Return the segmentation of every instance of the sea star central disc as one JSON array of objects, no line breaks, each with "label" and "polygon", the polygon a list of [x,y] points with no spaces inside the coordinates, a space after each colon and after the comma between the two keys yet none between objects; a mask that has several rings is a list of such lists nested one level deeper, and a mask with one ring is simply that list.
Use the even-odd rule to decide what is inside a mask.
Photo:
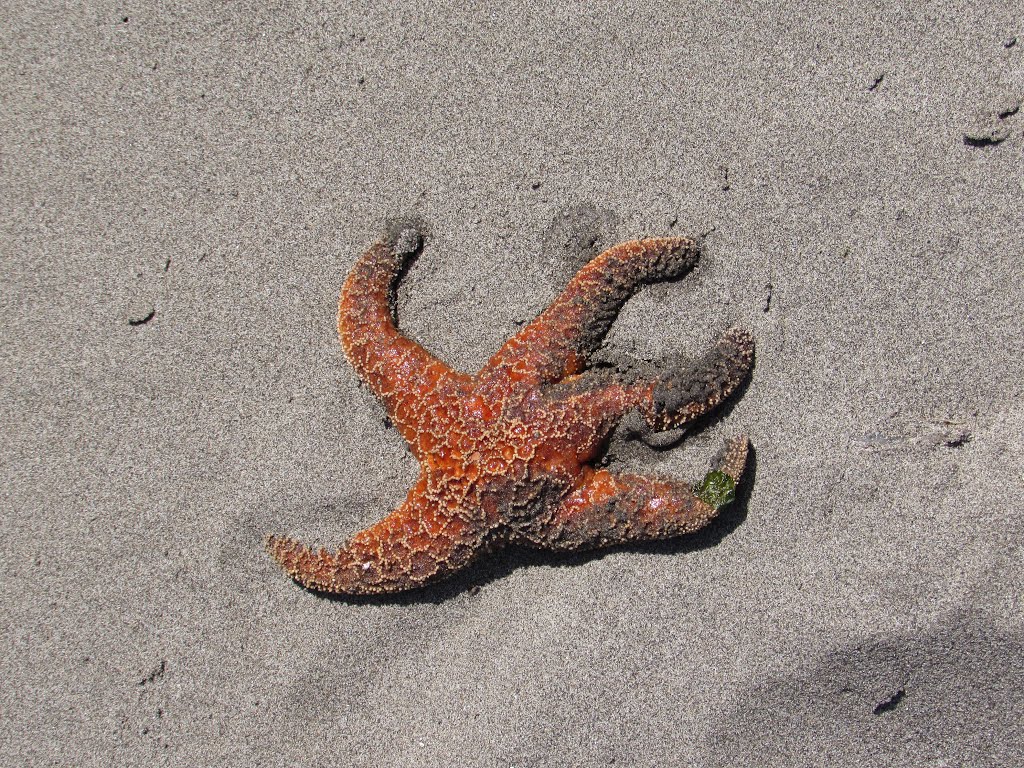
[{"label": "sea star central disc", "polygon": [[341,291],[337,329],[346,355],[356,372],[373,390],[421,466],[418,479],[399,508],[334,551],[315,550],[289,538],[267,537],[267,550],[295,581],[315,591],[346,594],[394,593],[418,587],[462,569],[479,554],[508,543],[564,551],[680,536],[705,526],[732,498],[746,462],[749,441],[744,435],[731,438],[712,472],[696,486],[673,480],[612,472],[592,467],[617,423],[628,413],[637,411],[653,431],[683,426],[721,403],[741,384],[752,366],[754,343],[747,331],[732,327],[697,365],[644,373],[585,369],[588,357],[597,348],[625,301],[644,284],[681,277],[697,263],[700,248],[694,240],[679,237],[636,240],[610,247],[583,267],[545,312],[508,341],[475,376],[455,371],[397,330],[393,313],[394,292],[403,268],[421,247],[422,236],[414,226],[398,226],[357,260]]}]

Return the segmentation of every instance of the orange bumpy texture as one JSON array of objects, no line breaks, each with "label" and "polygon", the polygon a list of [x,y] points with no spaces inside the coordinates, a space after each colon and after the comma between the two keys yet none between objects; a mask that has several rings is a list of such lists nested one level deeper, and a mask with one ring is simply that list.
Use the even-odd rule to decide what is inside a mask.
[{"label": "orange bumpy texture", "polygon": [[[266,542],[270,554],[299,585],[318,591],[343,594],[393,593],[416,588],[464,567],[480,554],[508,542],[561,551],[680,536],[705,526],[717,513],[716,507],[697,497],[691,484],[592,468],[614,427],[628,412],[637,411],[654,431],[687,424],[723,401],[741,384],[752,366],[754,343],[747,331],[731,328],[700,362],[674,370],[626,371],[585,371],[585,365],[627,299],[644,284],[681,277],[698,262],[699,245],[689,238],[652,238],[617,244],[587,263],[545,312],[508,341],[475,376],[457,372],[398,331],[393,316],[394,291],[403,269],[423,243],[418,229],[400,225],[359,259],[346,280],[340,298],[338,330],[346,356],[361,378],[369,384],[422,467],[419,478],[400,507],[334,551],[315,550],[291,539],[272,536]],[[738,482],[746,462],[748,439],[740,435],[729,440],[716,468]]]}]

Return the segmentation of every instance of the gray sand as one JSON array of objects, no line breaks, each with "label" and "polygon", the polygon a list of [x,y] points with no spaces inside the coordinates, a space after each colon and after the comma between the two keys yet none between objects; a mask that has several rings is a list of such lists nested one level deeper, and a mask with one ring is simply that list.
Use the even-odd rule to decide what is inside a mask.
[{"label": "gray sand", "polygon": [[[155,10],[137,5],[88,10],[3,4],[0,66],[2,526],[0,748],[2,765],[233,766],[847,765],[1000,766],[1024,763],[1024,670],[1022,466],[1024,353],[1024,111],[1008,114],[1024,90],[1024,32],[1017,2],[885,12],[727,3],[695,9],[589,3],[556,11],[494,3],[487,12],[413,3],[398,11],[289,4]],[[417,468],[377,403],[344,361],[334,330],[338,285],[389,215],[420,214],[432,233],[399,296],[402,329],[454,365],[472,371],[549,301],[572,268],[557,221],[600,232],[603,245],[646,234],[709,232],[702,264],[686,281],[647,289],[628,304],[601,354],[609,359],[698,355],[731,322],[751,328],[760,346],[753,381],[733,409],[672,451],[623,442],[612,446],[613,465],[696,480],[727,433],[750,432],[757,465],[739,503],[709,531],[692,539],[569,558],[506,551],[451,582],[398,600],[354,604],[315,597],[286,579],[260,548],[267,531],[334,545],[402,499]]]}]

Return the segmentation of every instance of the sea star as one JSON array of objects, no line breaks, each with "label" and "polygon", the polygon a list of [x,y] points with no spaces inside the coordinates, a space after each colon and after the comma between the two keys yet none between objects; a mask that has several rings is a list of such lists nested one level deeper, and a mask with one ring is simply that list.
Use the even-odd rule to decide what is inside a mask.
[{"label": "sea star", "polygon": [[745,378],[753,363],[753,340],[746,331],[732,327],[697,365],[647,373],[584,368],[626,300],[644,284],[681,277],[697,263],[700,248],[694,240],[680,237],[639,239],[610,247],[583,267],[547,309],[508,341],[475,376],[457,372],[397,330],[394,311],[395,289],[404,268],[422,247],[422,235],[414,225],[396,225],[358,260],[341,289],[338,332],[348,361],[375,393],[421,466],[419,477],[404,501],[390,515],[352,537],[336,551],[315,550],[286,537],[267,537],[267,550],[294,580],[311,590],[345,594],[394,593],[418,587],[462,569],[478,555],[508,543],[564,551],[678,536],[703,528],[729,500],[746,464],[748,437],[731,437],[714,470],[696,487],[676,481],[608,471],[592,467],[615,426],[628,413],[637,411],[653,431],[681,427],[722,402]]}]

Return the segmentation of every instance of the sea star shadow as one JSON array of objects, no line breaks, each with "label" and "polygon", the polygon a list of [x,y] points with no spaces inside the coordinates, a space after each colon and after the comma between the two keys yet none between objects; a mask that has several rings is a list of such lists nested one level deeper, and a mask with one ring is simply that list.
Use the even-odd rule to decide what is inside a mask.
[{"label": "sea star shadow", "polygon": [[628,414],[638,413],[650,430],[662,431],[698,422],[744,384],[753,365],[754,343],[748,332],[732,327],[698,363],[660,368],[587,369],[588,362],[627,299],[644,284],[683,277],[699,260],[698,242],[682,237],[641,239],[613,246],[589,262],[539,317],[516,334],[474,375],[458,373],[398,331],[395,322],[395,287],[423,244],[422,230],[405,222],[393,227],[356,262],[341,291],[338,326],[344,352],[358,374],[373,390],[421,466],[418,480],[395,512],[351,538],[336,551],[315,550],[288,538],[269,536],[265,542],[270,553],[294,580],[309,590],[347,596],[398,593],[420,587],[467,568],[480,555],[508,544],[565,552],[602,548],[625,543],[673,538],[703,529],[732,500],[748,460],[749,441],[742,435],[729,439],[711,471],[695,486],[673,480],[612,472],[594,467],[616,425]]}]

